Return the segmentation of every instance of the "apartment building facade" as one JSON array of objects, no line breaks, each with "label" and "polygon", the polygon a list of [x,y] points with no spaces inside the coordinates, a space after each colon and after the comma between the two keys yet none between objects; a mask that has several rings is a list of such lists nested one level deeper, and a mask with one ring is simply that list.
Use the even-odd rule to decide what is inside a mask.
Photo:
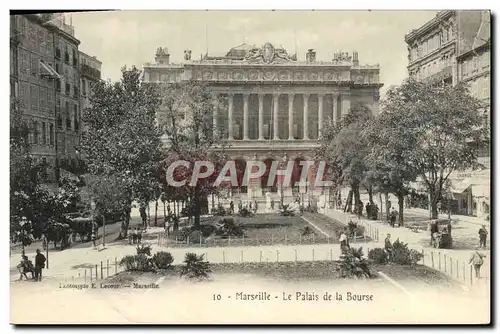
[{"label": "apartment building facade", "polygon": [[79,50],[80,81],[81,103],[81,112],[83,113],[84,110],[90,106],[90,99],[92,92],[93,85],[97,82],[101,80],[101,72],[102,62],[98,60],[95,56],[91,56]]},{"label": "apartment building facade", "polygon": [[80,42],[74,35],[74,29],[71,24],[67,24],[64,14],[27,14],[11,16],[10,70],[11,96],[17,99],[24,119],[31,129],[29,136],[30,153],[35,164],[47,162],[49,174],[57,179],[60,168],[69,169],[77,163],[79,155],[78,150],[81,134],[80,64],[79,59],[79,46]]},{"label": "apartment building facade", "polygon": [[[491,25],[490,27],[491,13],[485,10],[471,10],[457,11],[448,10],[440,12],[432,19],[419,28],[411,31],[404,37],[408,48],[408,72],[411,78],[436,84],[455,85],[460,82],[468,84],[471,95],[483,101],[483,111],[489,115],[491,107],[490,97],[491,75],[490,44]],[[489,217],[490,207],[490,142],[470,143],[477,149],[478,161],[485,167],[481,170],[455,171],[450,176],[451,186],[454,199],[454,212],[460,214]],[[490,129],[490,122],[484,125]]]},{"label": "apartment building facade", "polygon": [[18,105],[24,120],[31,130],[29,135],[30,153],[35,164],[45,162],[52,166],[56,165],[56,134],[55,130],[56,122],[55,114],[56,86],[58,75],[54,69],[54,51],[53,42],[56,29],[49,25],[38,15],[18,15],[11,17],[11,51],[10,55],[11,75],[11,95],[19,101]]}]

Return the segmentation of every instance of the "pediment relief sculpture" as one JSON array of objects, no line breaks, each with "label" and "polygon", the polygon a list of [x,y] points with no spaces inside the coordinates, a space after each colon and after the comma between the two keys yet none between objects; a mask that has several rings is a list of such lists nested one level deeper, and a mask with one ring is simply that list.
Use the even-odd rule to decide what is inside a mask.
[{"label": "pediment relief sculpture", "polygon": [[283,47],[275,48],[271,43],[267,43],[260,48],[256,47],[251,48],[247,53],[244,58],[244,62],[257,63],[264,63],[268,64],[275,63],[284,63],[297,61],[297,55],[289,55],[287,51]]}]

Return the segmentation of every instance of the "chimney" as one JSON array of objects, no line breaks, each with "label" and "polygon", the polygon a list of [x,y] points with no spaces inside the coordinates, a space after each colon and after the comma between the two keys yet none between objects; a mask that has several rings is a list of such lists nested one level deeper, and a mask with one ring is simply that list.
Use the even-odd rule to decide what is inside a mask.
[{"label": "chimney", "polygon": [[359,64],[358,56],[358,52],[356,51],[354,51],[353,54],[353,65],[358,66]]}]

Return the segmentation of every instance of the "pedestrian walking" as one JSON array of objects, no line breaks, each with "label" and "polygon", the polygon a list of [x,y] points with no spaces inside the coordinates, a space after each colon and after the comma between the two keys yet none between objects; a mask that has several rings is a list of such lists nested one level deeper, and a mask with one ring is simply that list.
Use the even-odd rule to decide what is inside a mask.
[{"label": "pedestrian walking", "polygon": [[128,234],[127,232],[129,244],[133,244],[133,236],[132,229],[130,226],[128,229]]},{"label": "pedestrian walking", "polygon": [[137,228],[134,228],[132,232],[132,244],[136,244],[137,242]]},{"label": "pedestrian walking", "polygon": [[139,210],[140,211],[140,215],[143,227],[144,226],[146,226],[147,217],[146,210],[146,205],[143,203],[142,203]]},{"label": "pedestrian walking", "polygon": [[94,249],[95,248],[97,248],[96,242],[97,240],[97,229],[95,224],[92,229],[92,233],[91,237]]},{"label": "pedestrian walking", "polygon": [[470,257],[469,263],[473,265],[475,270],[475,274],[476,278],[480,279],[480,269],[484,262],[483,258],[487,257],[486,256],[478,251],[479,247],[476,247],[475,251],[471,254],[471,259]]},{"label": "pedestrian walking", "polygon": [[486,229],[485,225],[481,225],[483,226],[479,229],[478,235],[479,233],[479,242],[480,240],[479,247],[487,248],[486,247],[486,242],[488,233]]},{"label": "pedestrian walking", "polygon": [[[392,210],[390,214],[390,224],[394,229],[396,221],[397,217],[397,213],[395,209],[393,207]],[[399,225],[398,226],[399,228]]]},{"label": "pedestrian walking", "polygon": [[271,207],[271,210],[275,210],[274,209],[275,204],[274,199],[271,199],[270,203]]},{"label": "pedestrian walking", "polygon": [[37,281],[41,281],[42,279],[42,269],[45,268],[46,257],[40,252],[40,248],[36,250],[35,263],[35,280]]},{"label": "pedestrian walking", "polygon": [[384,242],[384,250],[386,251],[386,255],[389,262],[392,258],[392,254],[393,246],[391,242],[391,234],[387,234],[387,235]]},{"label": "pedestrian walking", "polygon": [[366,212],[366,216],[369,220],[371,217],[371,206],[370,202],[367,202],[366,206],[365,207]]},{"label": "pedestrian walking", "polygon": [[231,199],[230,204],[230,214],[234,214],[234,203]]},{"label": "pedestrian walking", "polygon": [[340,244],[341,253],[342,253],[346,252],[349,248],[348,236],[347,235],[348,233],[347,228],[344,228],[339,238]]}]

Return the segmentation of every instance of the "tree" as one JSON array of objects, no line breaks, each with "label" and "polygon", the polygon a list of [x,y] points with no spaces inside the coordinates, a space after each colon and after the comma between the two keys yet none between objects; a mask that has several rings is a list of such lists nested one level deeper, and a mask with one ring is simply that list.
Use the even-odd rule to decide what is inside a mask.
[{"label": "tree", "polygon": [[[30,129],[27,124],[23,119],[22,113],[19,107],[19,101],[11,98],[10,109],[10,214],[10,228],[11,240],[20,241],[23,248],[31,243],[29,236],[33,233],[34,218],[33,209],[33,200],[39,199],[43,196],[38,196],[40,192],[41,176],[41,170],[35,167],[29,154],[29,135]],[[21,218],[26,216],[27,222]]]},{"label": "tree", "polygon": [[86,178],[86,182],[91,194],[93,200],[96,206],[94,214],[96,218],[101,217],[103,221],[103,237],[105,237],[106,216],[114,214],[116,212],[120,211],[128,204],[128,200],[126,192],[120,191],[123,187],[123,182],[124,180],[117,176],[89,175]]},{"label": "tree", "polygon": [[351,190],[348,198],[347,211],[351,213],[351,208],[352,198],[354,198],[356,209],[361,204],[359,189],[361,183],[364,179],[368,168],[366,164],[366,158],[370,151],[370,144],[362,139],[361,133],[363,129],[373,118],[371,111],[367,108],[363,106],[354,106],[349,112],[340,122],[328,124],[324,127],[320,140],[321,147],[316,151],[317,156],[327,162],[331,175],[337,178],[335,182],[339,185],[347,182],[350,186]]},{"label": "tree", "polygon": [[132,201],[144,198],[144,193],[154,178],[154,171],[157,163],[161,157],[161,146],[160,133],[155,120],[156,112],[160,104],[158,92],[154,86],[141,83],[140,77],[141,72],[133,66],[129,71],[125,66],[122,70],[122,78],[120,82],[113,83],[101,81],[95,84],[90,102],[92,106],[83,111],[83,119],[87,128],[82,137],[81,149],[90,175],[121,179],[120,188],[116,190],[123,194],[124,200],[122,209],[124,216],[119,237],[124,239],[127,235]]},{"label": "tree", "polygon": [[168,84],[161,87],[162,104],[158,114],[158,122],[163,132],[167,137],[169,142],[168,153],[169,158],[164,161],[164,165],[168,166],[176,160],[184,160],[190,163],[189,168],[176,168],[178,180],[188,179],[185,185],[179,191],[189,198],[190,208],[193,208],[194,227],[199,229],[201,213],[200,209],[202,200],[206,199],[208,195],[216,191],[213,183],[216,172],[210,177],[200,180],[193,185],[190,184],[190,178],[196,161],[210,161],[217,168],[224,165],[226,158],[223,153],[225,145],[224,134],[221,128],[216,129],[213,125],[213,117],[214,109],[217,104],[222,107],[226,103],[222,98],[214,96],[206,85],[193,81],[188,82]]},{"label": "tree", "polygon": [[385,193],[392,193],[398,198],[399,210],[399,224],[403,225],[404,197],[407,195],[410,187],[409,183],[416,180],[417,173],[413,166],[408,164],[407,156],[410,155],[409,148],[415,147],[415,138],[410,136],[405,136],[405,128],[399,125],[405,122],[404,113],[397,114],[386,112],[384,109],[363,131],[364,140],[371,143],[371,151],[367,157],[367,160],[371,170],[368,174],[372,179],[372,183],[378,185],[380,190]]},{"label": "tree", "polygon": [[488,140],[489,134],[486,125],[486,115],[480,112],[483,106],[479,100],[471,96],[465,84],[460,83],[454,87],[448,86],[434,86],[408,78],[402,85],[389,90],[382,104],[386,116],[394,122],[390,127],[392,137],[385,139],[388,144],[385,162],[392,160],[396,161],[391,168],[396,170],[398,177],[406,178],[408,174],[415,173],[420,180],[425,186],[430,196],[431,211],[433,220],[438,217],[437,205],[443,191],[443,187],[450,174],[455,170],[478,166],[476,151],[471,143],[482,143]]}]

